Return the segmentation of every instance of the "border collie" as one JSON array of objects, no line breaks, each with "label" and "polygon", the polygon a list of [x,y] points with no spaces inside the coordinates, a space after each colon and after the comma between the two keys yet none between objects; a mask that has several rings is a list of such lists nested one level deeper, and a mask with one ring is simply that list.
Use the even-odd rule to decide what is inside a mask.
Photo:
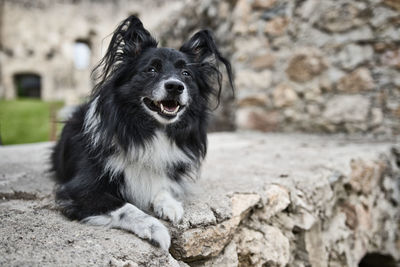
[{"label": "border collie", "polygon": [[181,199],[188,184],[197,178],[200,165],[206,153],[207,143],[206,133],[211,94],[217,95],[218,103],[221,92],[222,75],[218,68],[219,62],[225,66],[230,84],[233,91],[233,77],[229,61],[221,55],[209,30],[199,31],[178,50],[167,48],[157,48],[157,42],[143,26],[140,20],[134,16],[130,16],[120,24],[114,32],[106,54],[94,71],[101,71],[89,100],[75,111],[65,125],[60,138],[52,153],[52,164],[58,184],[56,195],[56,200],[63,214],[69,218],[93,225],[100,225],[127,230],[144,239],[148,239],[163,249],[168,250],[171,242],[169,233],[164,224],[151,215],[176,223],[180,221],[184,212]]}]

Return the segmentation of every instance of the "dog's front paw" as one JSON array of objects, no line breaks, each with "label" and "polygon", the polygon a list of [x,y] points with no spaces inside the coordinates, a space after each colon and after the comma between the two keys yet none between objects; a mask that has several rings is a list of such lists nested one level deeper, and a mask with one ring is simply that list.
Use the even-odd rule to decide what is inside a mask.
[{"label": "dog's front paw", "polygon": [[180,222],[183,216],[184,212],[184,210],[182,204],[178,201],[172,198],[168,198],[161,202],[159,202],[154,204],[154,211],[159,218],[165,219],[170,221],[175,224],[176,223]]},{"label": "dog's front paw", "polygon": [[157,245],[164,250],[168,251],[170,246],[171,240],[169,233],[167,229],[160,221],[153,217],[149,216],[145,216],[142,221],[134,224],[134,228],[133,232],[135,232],[141,238],[149,240],[153,243]]}]

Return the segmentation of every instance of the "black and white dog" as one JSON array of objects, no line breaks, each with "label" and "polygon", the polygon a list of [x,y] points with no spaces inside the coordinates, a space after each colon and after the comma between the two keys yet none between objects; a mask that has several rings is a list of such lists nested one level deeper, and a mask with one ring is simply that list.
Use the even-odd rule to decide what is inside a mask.
[{"label": "black and white dog", "polygon": [[52,155],[52,164],[59,184],[56,195],[57,202],[63,212],[68,218],[82,221],[94,225],[101,225],[128,230],[140,237],[152,241],[165,250],[169,248],[171,240],[167,229],[159,220],[146,213],[153,213],[158,217],[179,223],[184,213],[180,199],[188,182],[197,178],[197,172],[206,153],[207,143],[206,133],[209,108],[209,99],[212,94],[220,95],[222,74],[218,69],[218,63],[222,62],[226,68],[230,84],[233,89],[231,65],[219,52],[209,30],[203,30],[198,32],[178,50],[167,48],[157,48],[157,43],[136,16],[130,16],[119,25],[113,34],[108,50],[97,68],[102,70],[99,80],[88,103],[81,105],[67,122]]}]

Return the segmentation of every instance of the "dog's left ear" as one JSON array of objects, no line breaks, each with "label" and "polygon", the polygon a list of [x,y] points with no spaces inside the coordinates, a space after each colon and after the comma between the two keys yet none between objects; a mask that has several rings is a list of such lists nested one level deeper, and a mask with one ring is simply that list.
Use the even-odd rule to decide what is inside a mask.
[{"label": "dog's left ear", "polygon": [[183,44],[180,50],[182,52],[189,56],[189,57],[194,63],[212,65],[217,74],[219,86],[218,97],[219,99],[221,88],[221,75],[218,69],[218,64],[219,62],[223,63],[226,69],[228,77],[232,90],[234,90],[233,77],[231,65],[229,61],[224,57],[221,54],[217,47],[211,31],[209,30],[201,30],[195,34],[190,40]]}]

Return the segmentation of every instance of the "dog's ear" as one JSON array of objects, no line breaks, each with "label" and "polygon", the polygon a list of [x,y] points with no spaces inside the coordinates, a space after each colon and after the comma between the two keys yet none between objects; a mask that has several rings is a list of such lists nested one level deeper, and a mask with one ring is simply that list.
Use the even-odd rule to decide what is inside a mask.
[{"label": "dog's ear", "polygon": [[157,47],[157,42],[143,26],[142,22],[136,16],[132,15],[128,17],[128,18],[121,22],[114,32],[105,55],[97,66],[93,71],[93,73],[102,68],[102,72],[96,78],[100,80],[99,84],[101,84],[116,70],[118,65],[123,62],[128,58],[133,58],[139,54],[145,49],[151,47]]},{"label": "dog's ear", "polygon": [[217,75],[217,79],[219,87],[217,96],[218,103],[219,105],[219,101],[221,92],[222,76],[220,72],[218,67],[220,62],[224,64],[228,77],[229,82],[232,89],[234,92],[234,87],[232,70],[230,62],[224,57],[223,57],[218,49],[212,34],[211,30],[201,30],[192,36],[189,41],[186,42],[181,46],[180,51],[188,55],[192,62],[201,66],[209,66],[207,73],[210,73],[210,67],[212,72]]}]

